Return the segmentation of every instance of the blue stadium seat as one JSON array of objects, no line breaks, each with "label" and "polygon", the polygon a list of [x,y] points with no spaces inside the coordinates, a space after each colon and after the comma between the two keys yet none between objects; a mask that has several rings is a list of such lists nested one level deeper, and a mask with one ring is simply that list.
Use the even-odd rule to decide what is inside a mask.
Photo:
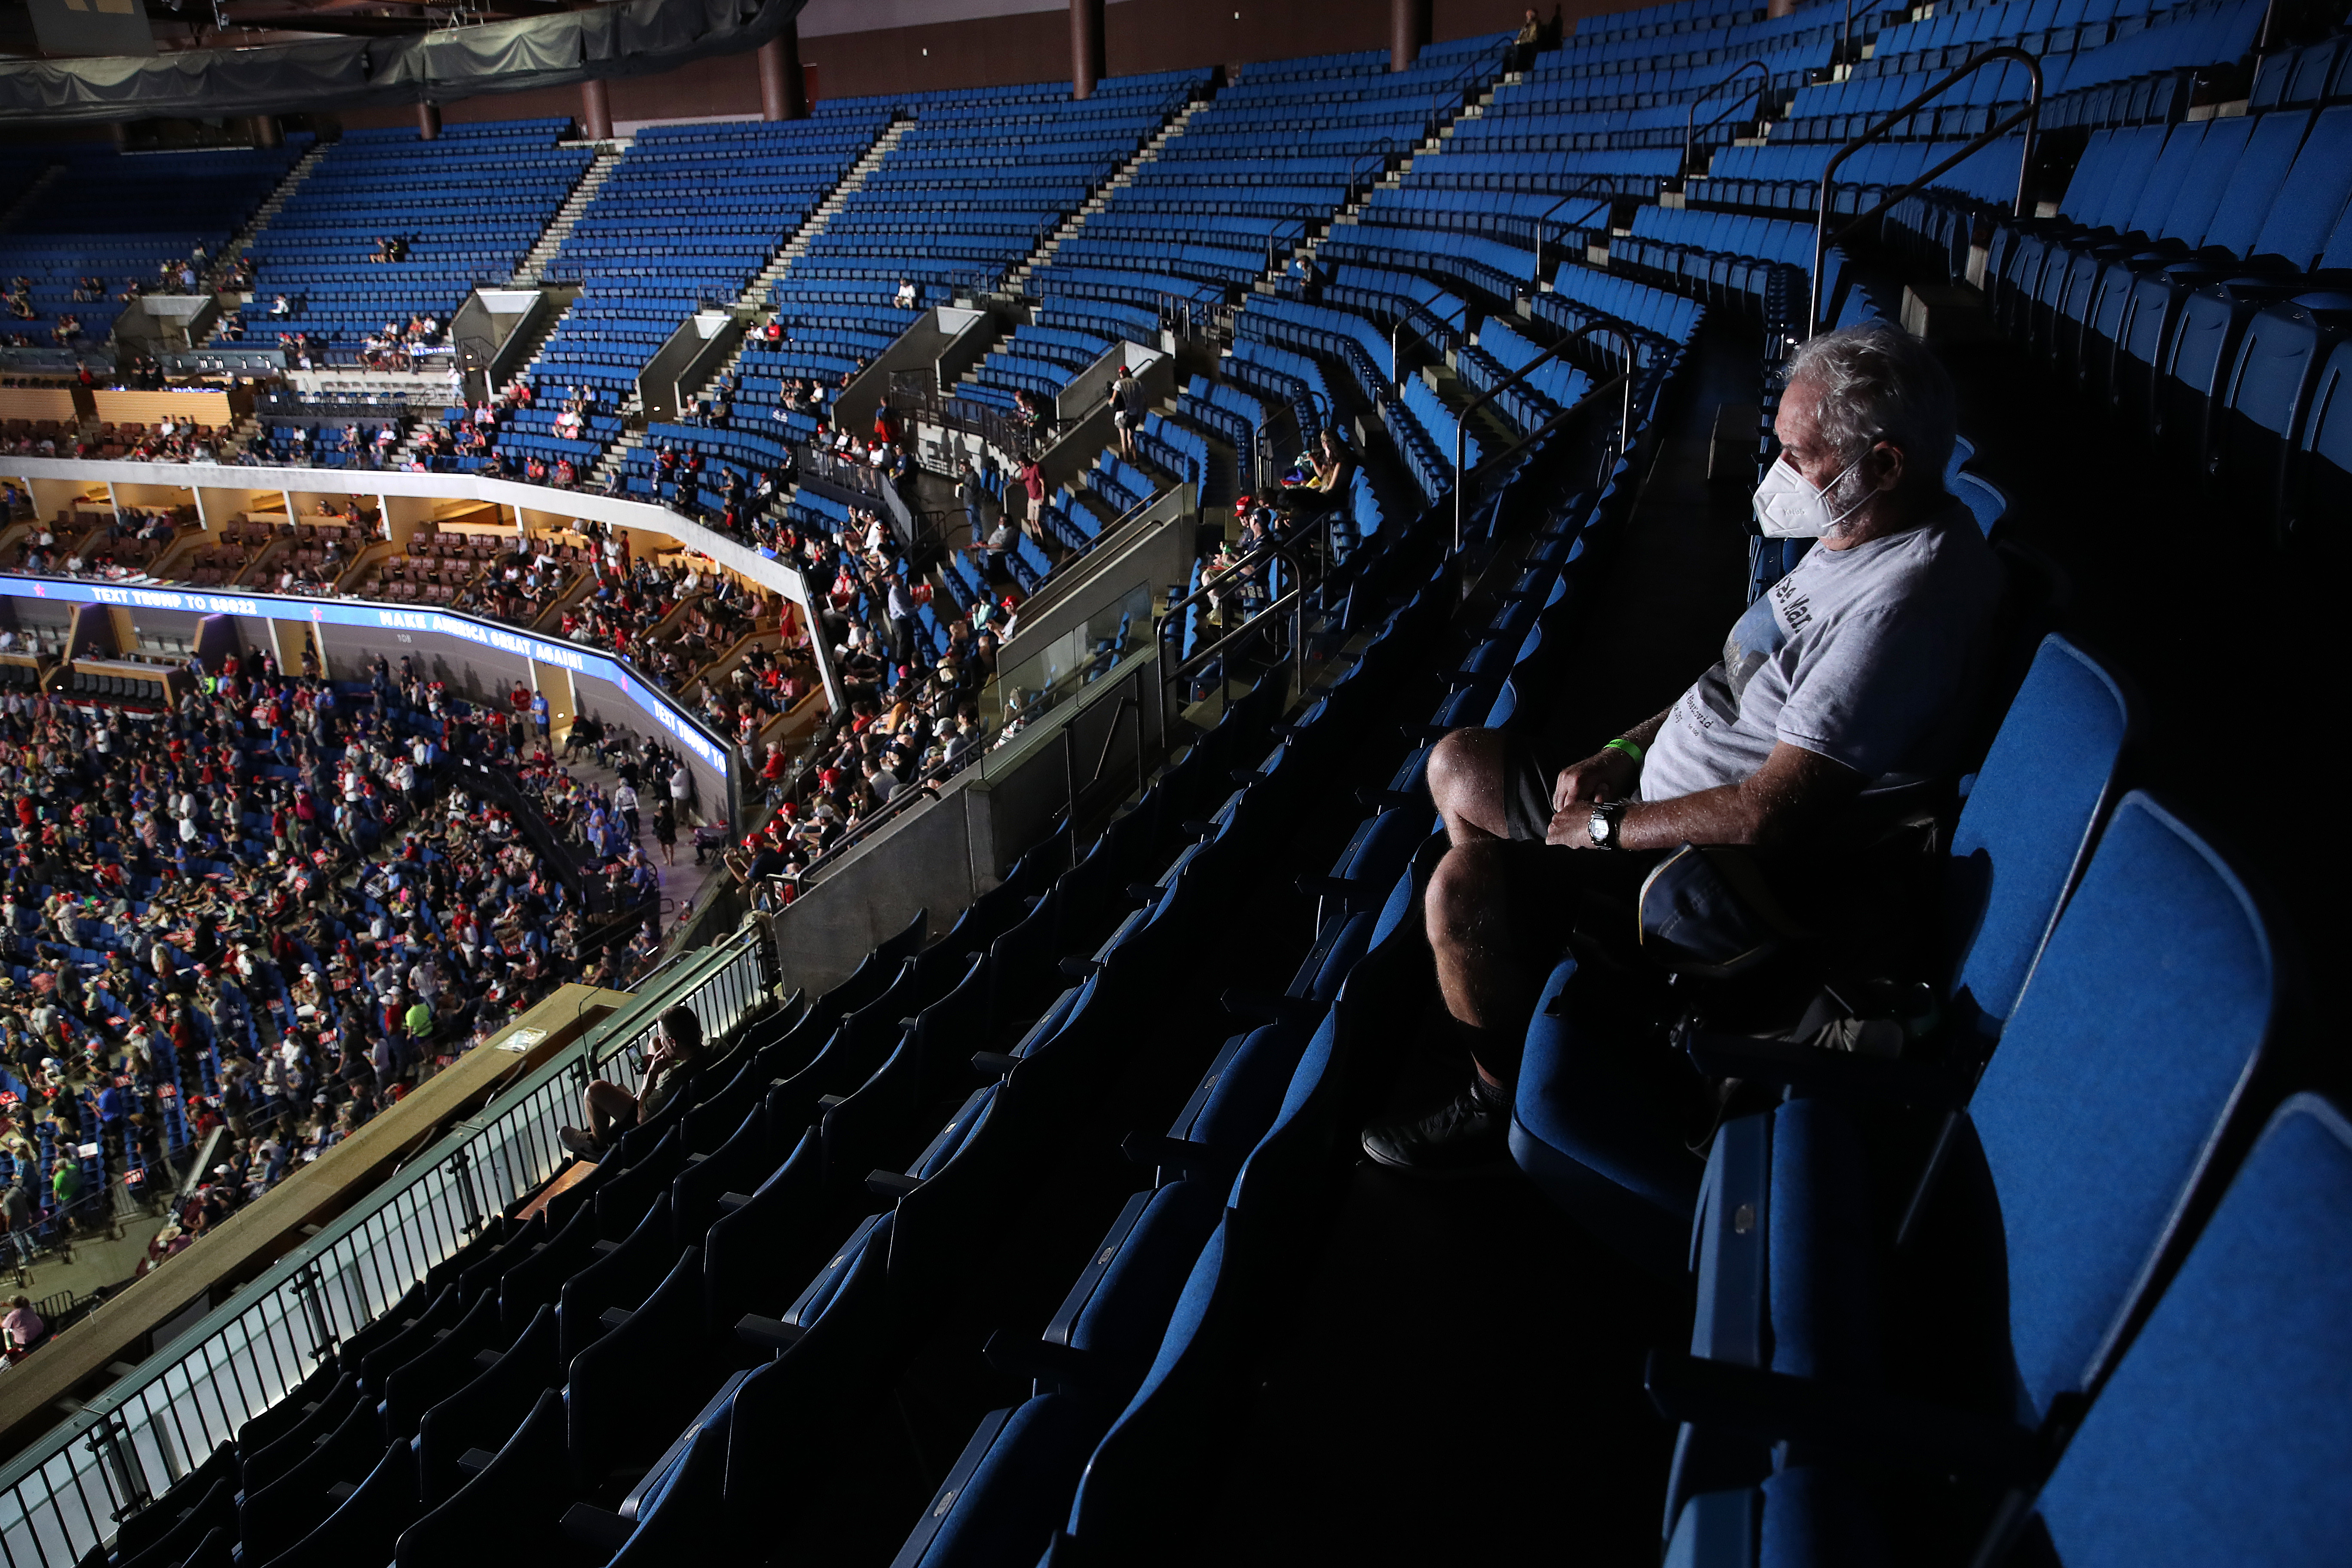
[{"label": "blue stadium seat", "polygon": [[[2216,1157],[2268,1047],[2280,983],[2265,924],[2239,880],[2200,839],[2144,794],[2122,800],[1965,1110],[1952,1117],[1910,1200],[1895,1205],[1909,1264],[1888,1270],[1869,1156],[1848,1105],[1833,1095],[1795,1100],[1717,1140],[1695,1245],[1703,1293],[1693,1343],[1699,1361],[1759,1368],[1756,1419],[1717,1420],[1713,1428],[1754,1433],[1773,1424],[1783,1382],[1839,1391],[1918,1384],[1923,1356],[1936,1361],[1941,1401],[1980,1419],[2037,1426],[2097,1384],[2114,1363],[2145,1291],[2185,1243],[2196,1194],[2220,1180]],[[1685,1441],[1682,1471],[1669,1494],[1670,1529],[1687,1499],[1763,1479],[1769,1463],[1751,1436],[1743,1479],[1737,1445]],[[1796,1511],[1844,1511],[1867,1486],[1826,1457],[1819,1478],[1795,1484]],[[1654,1385],[1675,1409],[1674,1365]],[[1926,1334],[1895,1331],[1907,1319]]]}]

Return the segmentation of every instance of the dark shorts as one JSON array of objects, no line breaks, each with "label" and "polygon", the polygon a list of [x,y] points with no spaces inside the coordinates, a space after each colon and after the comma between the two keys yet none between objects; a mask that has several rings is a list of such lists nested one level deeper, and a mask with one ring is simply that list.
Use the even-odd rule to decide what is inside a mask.
[{"label": "dark shorts", "polygon": [[1503,808],[1511,840],[1541,843],[1546,839],[1553,812],[1551,805],[1554,784],[1560,767],[1564,765],[1543,754],[1525,737],[1507,731],[1503,780]]}]

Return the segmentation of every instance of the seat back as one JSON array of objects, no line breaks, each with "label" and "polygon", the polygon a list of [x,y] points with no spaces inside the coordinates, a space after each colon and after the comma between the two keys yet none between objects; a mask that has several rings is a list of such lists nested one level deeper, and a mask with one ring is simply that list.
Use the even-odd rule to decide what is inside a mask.
[{"label": "seat back", "polygon": [[1985,537],[1990,539],[2010,508],[2009,499],[1992,483],[1976,473],[1947,471],[1945,487],[1969,509]]},{"label": "seat back", "polygon": [[1946,926],[1958,969],[1950,993],[1961,1022],[1990,1037],[2011,1015],[2113,799],[2116,764],[2136,727],[2133,702],[2112,671],[2061,636],[2045,637],[2001,724],[1955,828],[1947,879]]},{"label": "seat back", "polygon": [[2252,122],[2243,117],[2211,121],[2155,237],[2177,241],[2193,249],[2201,245],[2242,159],[2252,132]]},{"label": "seat back", "polygon": [[2082,217],[2091,227],[2126,228],[2139,198],[2159,165],[2168,144],[2164,127],[2145,126],[2116,132],[2117,154],[2113,172],[2103,190],[2095,190],[2084,198]]},{"label": "seat back", "polygon": [[2153,236],[2161,231],[2176,197],[2179,195],[2212,121],[2200,121],[2175,127],[2122,220],[2114,226],[2124,232]]},{"label": "seat back", "polygon": [[2279,1568],[2340,1562],[2342,1478],[2352,1470],[2352,1341],[2342,1331],[2352,1304],[2352,1124],[2326,1100],[2301,1094],[2286,1101],[2263,1132],[2181,1268],[2102,1390],[2041,1494],[2029,1531],[2042,1538],[2044,1559],[2076,1568],[2167,1562],[2259,1563]]},{"label": "seat back", "polygon": [[2252,121],[2244,149],[2198,243],[2226,249],[2239,256],[2249,255],[2294,162],[2313,118],[2309,110],[2285,110],[2266,114]]},{"label": "seat back", "polygon": [[2313,268],[2331,230],[2352,199],[2352,105],[2339,105],[2319,112],[2253,243],[2252,254],[2279,257],[2299,270]]},{"label": "seat back", "polygon": [[2168,1244],[2269,1037],[2277,982],[2266,926],[2242,883],[2203,840],[2143,792],[2125,795],[2041,957],[1971,1103],[1969,1116],[1997,1200],[2006,1251],[2011,1346],[2024,1407],[2039,1415],[2057,1394],[2090,1386],[2114,1352],[2118,1330]]},{"label": "seat back", "polygon": [[2302,477],[2298,492],[2292,499],[2286,526],[2291,534],[2303,519],[2340,518],[2352,503],[2352,342],[2339,342],[2331,352],[2310,398],[2310,411],[2304,422],[2300,442]]}]

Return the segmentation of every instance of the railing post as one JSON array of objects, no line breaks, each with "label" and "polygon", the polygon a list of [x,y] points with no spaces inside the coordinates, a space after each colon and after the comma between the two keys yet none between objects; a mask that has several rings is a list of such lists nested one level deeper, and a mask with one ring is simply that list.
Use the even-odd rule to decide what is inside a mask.
[{"label": "railing post", "polygon": [[296,1297],[304,1309],[313,1337],[311,1354],[314,1361],[324,1361],[337,1348],[338,1341],[326,1310],[324,1276],[317,1262],[313,1260],[306,1264],[292,1282]]},{"label": "railing post", "polygon": [[481,1207],[471,1175],[471,1158],[467,1149],[460,1147],[445,1168],[458,1194],[465,1232],[470,1236],[478,1232],[483,1223]]},{"label": "railing post", "polygon": [[119,1410],[110,1410],[91,1431],[86,1449],[101,1461],[101,1472],[107,1476],[110,1493],[116,1500],[111,1518],[117,1524],[144,1509],[153,1500],[141,1463],[127,1443],[128,1425]]},{"label": "railing post", "polygon": [[[1143,688],[1141,666],[1138,666],[1134,679],[1135,731],[1137,785],[1137,795],[1139,802],[1147,784],[1147,772],[1145,764],[1144,721],[1141,707],[1141,699]],[[1164,702],[1162,708],[1162,728],[1164,740]]]},{"label": "railing post", "polygon": [[[1974,56],[1905,105],[1893,110],[1832,155],[1822,174],[1817,195],[1816,237],[1810,284],[1805,341],[1820,332],[1823,272],[1828,251],[1834,243],[2000,138],[2021,122],[2026,125],[2014,205],[2015,216],[2027,216],[2027,189],[2044,83],[2039,59],[2015,46],[2001,46]],[[1989,63],[2011,58],[2024,65],[2030,74],[2030,93],[2025,108],[1993,124],[1956,153],[1856,217],[1832,236],[1827,228],[1834,174],[1849,156],[1870,143],[1885,139],[1887,132],[1919,109]]]},{"label": "railing post", "polygon": [[1078,860],[1076,838],[1077,793],[1075,746],[1075,717],[1064,721],[1061,731],[1067,797],[1065,820],[1069,842],[1071,868],[1075,869]]}]

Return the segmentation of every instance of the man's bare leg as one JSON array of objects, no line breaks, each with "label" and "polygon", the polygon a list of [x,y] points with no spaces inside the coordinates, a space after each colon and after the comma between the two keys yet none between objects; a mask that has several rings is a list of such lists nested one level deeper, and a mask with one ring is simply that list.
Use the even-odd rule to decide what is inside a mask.
[{"label": "man's bare leg", "polygon": [[1556,874],[1566,869],[1559,856],[1534,847],[1486,837],[1458,843],[1439,861],[1426,891],[1423,912],[1440,987],[1449,1013],[1466,1033],[1480,1076],[1492,1085],[1507,1088],[1516,1077],[1521,1037],[1542,985],[1541,968],[1528,959],[1531,952],[1558,952],[1573,920],[1574,890]]},{"label": "man's bare leg", "polygon": [[1426,775],[1432,796],[1454,846],[1509,838],[1509,828],[1505,808],[1506,741],[1502,731],[1463,728],[1445,734],[1433,750]]},{"label": "man's bare leg", "polygon": [[1508,1170],[1507,1131],[1525,1028],[1542,984],[1545,957],[1563,946],[1575,908],[1573,856],[1540,846],[1507,840],[1485,829],[1475,799],[1461,816],[1464,830],[1433,872],[1424,898],[1424,918],[1441,990],[1456,1037],[1472,1056],[1472,1079],[1452,1100],[1415,1121],[1367,1128],[1362,1145],[1374,1161],[1392,1168],[1436,1176],[1476,1174]]},{"label": "man's bare leg", "polygon": [[608,1081],[599,1079],[591,1083],[583,1092],[583,1105],[591,1134],[600,1146],[609,1142],[613,1123],[622,1116],[635,1110],[635,1100],[626,1090]]}]

